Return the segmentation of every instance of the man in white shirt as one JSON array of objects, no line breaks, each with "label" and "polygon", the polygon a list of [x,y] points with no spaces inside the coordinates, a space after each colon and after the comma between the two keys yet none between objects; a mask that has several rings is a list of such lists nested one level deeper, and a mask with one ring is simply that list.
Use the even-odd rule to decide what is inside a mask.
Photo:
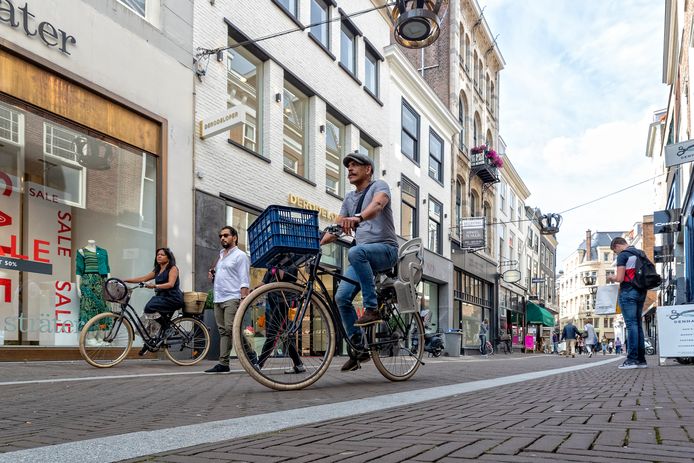
[{"label": "man in white shirt", "polygon": [[222,247],[214,267],[209,270],[208,278],[213,279],[215,320],[217,324],[220,336],[220,351],[219,364],[205,371],[205,373],[226,373],[230,372],[229,359],[232,346],[232,334],[234,317],[240,305],[241,300],[249,294],[250,280],[250,262],[246,253],[240,250],[237,245],[238,241],[238,233],[232,226],[225,226],[220,231],[219,236]]}]

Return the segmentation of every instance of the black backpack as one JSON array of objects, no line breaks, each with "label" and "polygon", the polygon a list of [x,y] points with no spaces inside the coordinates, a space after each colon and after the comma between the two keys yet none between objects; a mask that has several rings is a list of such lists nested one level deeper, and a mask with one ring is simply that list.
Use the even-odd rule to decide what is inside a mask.
[{"label": "black backpack", "polygon": [[661,285],[662,281],[661,277],[656,270],[655,265],[651,262],[643,251],[635,249],[627,249],[625,250],[638,258],[635,267],[635,275],[633,280],[629,282],[634,288],[640,291],[646,291],[657,287]]}]

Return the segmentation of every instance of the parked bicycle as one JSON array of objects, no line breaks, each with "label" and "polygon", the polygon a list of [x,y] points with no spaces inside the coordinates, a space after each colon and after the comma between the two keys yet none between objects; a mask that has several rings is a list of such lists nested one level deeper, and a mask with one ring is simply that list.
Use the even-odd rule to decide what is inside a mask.
[{"label": "parked bicycle", "polygon": [[[144,343],[139,355],[163,350],[167,358],[176,364],[184,366],[193,365],[205,358],[210,346],[210,337],[208,329],[198,316],[183,313],[173,318],[173,314],[163,314],[155,321],[162,326],[155,335],[151,335],[129,302],[133,290],[144,286],[143,282],[130,288],[121,279],[111,278],[104,283],[104,299],[111,303],[111,311],[99,314],[90,319],[81,330],[79,344],[80,353],[86,362],[95,367],[106,368],[117,365],[128,356],[134,340],[134,326]],[[87,343],[87,334],[96,332],[97,336],[93,337]]]},{"label": "parked bicycle", "polygon": [[[322,252],[319,248],[308,255],[282,252],[273,259],[280,265],[292,262],[298,267],[302,266],[304,277],[295,283],[277,282],[264,285],[254,290],[242,303],[235,317],[233,343],[241,365],[259,383],[276,390],[295,390],[307,387],[315,382],[327,371],[336,351],[336,334],[339,333],[353,356],[358,357],[368,353],[380,373],[390,381],[404,381],[410,379],[421,365],[424,348],[424,327],[418,309],[417,285],[421,279],[423,262],[421,238],[416,238],[400,246],[397,264],[393,269],[376,275],[376,288],[381,321],[364,329],[362,342],[358,343],[346,335],[338,308],[332,296],[333,291],[324,284],[331,277],[337,280],[358,284],[321,263]],[[287,352],[291,344],[301,358],[305,371],[298,372]],[[341,226],[332,224],[323,231],[341,236]],[[272,353],[263,355],[262,346],[266,345],[266,336],[271,336]],[[268,357],[262,368],[255,368],[251,358]]]},{"label": "parked bicycle", "polygon": [[492,344],[490,340],[487,339],[484,345],[483,349],[481,353],[485,356],[489,356],[494,355],[494,349]]}]

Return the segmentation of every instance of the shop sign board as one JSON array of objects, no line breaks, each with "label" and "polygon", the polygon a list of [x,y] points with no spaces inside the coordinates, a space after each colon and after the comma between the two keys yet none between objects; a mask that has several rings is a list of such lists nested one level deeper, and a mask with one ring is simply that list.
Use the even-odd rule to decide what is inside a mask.
[{"label": "shop sign board", "polygon": [[674,258],[674,249],[672,245],[666,246],[654,246],[654,256],[653,263],[660,263],[673,262]]},{"label": "shop sign board", "polygon": [[464,218],[460,220],[461,238],[461,248],[466,249],[472,249],[483,248],[486,246],[485,225],[485,217],[473,217],[471,218]]},{"label": "shop sign board", "polygon": [[71,54],[68,50],[68,45],[75,45],[76,41],[75,37],[47,21],[39,21],[36,17],[30,10],[30,6],[28,2],[24,2],[24,5],[15,7],[12,0],[0,0],[0,23],[5,23],[7,26],[21,30],[30,38],[36,36],[48,47],[57,47],[63,53],[67,55]]},{"label": "shop sign board", "polygon": [[661,234],[677,232],[681,231],[681,211],[680,207],[675,209],[671,209],[658,211],[654,211],[654,234]]},{"label": "shop sign board", "polygon": [[507,283],[515,283],[521,280],[522,276],[520,271],[518,270],[512,269],[505,271],[502,275],[502,279]]},{"label": "shop sign board", "polygon": [[531,283],[535,284],[540,283],[544,283],[546,278],[534,277],[531,279]]},{"label": "shop sign board", "polygon": [[659,353],[660,357],[694,357],[694,304],[683,305],[665,306],[656,308],[658,328],[658,333]]},{"label": "shop sign board", "polygon": [[664,149],[665,153],[665,161],[666,167],[670,167],[681,164],[693,161],[694,159],[694,140],[688,140],[683,142],[666,145]]},{"label": "shop sign board", "polygon": [[222,113],[200,121],[200,139],[206,139],[218,134],[228,131],[234,126],[245,121],[246,117],[246,111],[245,106],[238,105]]}]

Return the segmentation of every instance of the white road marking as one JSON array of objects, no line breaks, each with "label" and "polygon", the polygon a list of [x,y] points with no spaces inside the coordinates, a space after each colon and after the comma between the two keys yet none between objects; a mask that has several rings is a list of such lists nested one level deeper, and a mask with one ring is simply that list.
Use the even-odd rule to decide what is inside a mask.
[{"label": "white road marking", "polygon": [[532,372],[497,378],[383,395],[367,398],[244,417],[150,431],[142,431],[5,453],[0,455],[0,463],[19,463],[36,461],[98,463],[114,462],[204,444],[226,441],[315,423],[332,419],[358,415],[442,398],[546,377],[595,367],[618,361],[620,356],[602,361],[537,372]]}]

